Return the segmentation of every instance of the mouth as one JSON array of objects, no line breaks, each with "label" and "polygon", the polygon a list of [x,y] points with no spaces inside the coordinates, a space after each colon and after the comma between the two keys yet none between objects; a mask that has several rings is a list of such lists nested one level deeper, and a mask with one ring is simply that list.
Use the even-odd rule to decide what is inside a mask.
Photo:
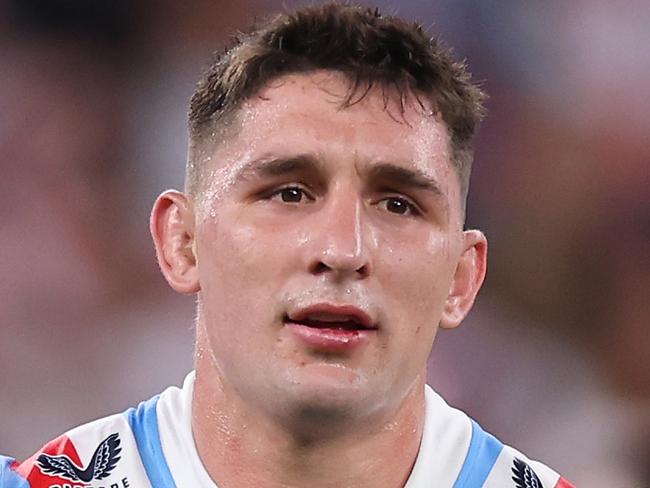
[{"label": "mouth", "polygon": [[345,331],[374,330],[377,326],[367,312],[357,307],[349,305],[345,305],[317,304],[285,314],[285,323],[290,323],[297,324],[316,329],[333,329]]},{"label": "mouth", "polygon": [[318,304],[289,312],[285,315],[284,324],[291,329],[297,339],[310,348],[328,352],[342,352],[356,348],[367,342],[372,334],[378,329],[377,323],[373,321],[369,314],[357,307],[349,305]]}]

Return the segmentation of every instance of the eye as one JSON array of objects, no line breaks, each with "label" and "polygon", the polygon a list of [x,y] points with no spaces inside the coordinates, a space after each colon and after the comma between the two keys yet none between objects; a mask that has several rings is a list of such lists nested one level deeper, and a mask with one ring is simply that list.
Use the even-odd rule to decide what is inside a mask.
[{"label": "eye", "polygon": [[408,200],[404,198],[392,196],[384,199],[379,202],[380,206],[389,212],[400,215],[417,215],[420,213],[415,205]]},{"label": "eye", "polygon": [[269,199],[274,200],[280,199],[283,203],[299,203],[306,199],[310,199],[310,198],[303,189],[298,187],[293,186],[289,187],[282,188],[276,191],[269,196]]}]

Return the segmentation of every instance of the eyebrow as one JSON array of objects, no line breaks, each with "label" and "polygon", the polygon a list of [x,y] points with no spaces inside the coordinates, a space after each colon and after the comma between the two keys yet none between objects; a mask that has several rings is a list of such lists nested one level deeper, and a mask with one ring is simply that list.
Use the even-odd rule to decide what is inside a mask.
[{"label": "eyebrow", "polygon": [[[302,154],[297,156],[273,158],[261,158],[253,160],[246,164],[237,172],[236,180],[247,179],[253,177],[275,177],[293,173],[306,172],[322,173],[324,169],[322,162],[310,154]],[[367,171],[367,175],[371,180],[388,182],[404,187],[427,191],[437,196],[444,196],[444,193],[436,180],[419,169],[406,168],[397,164],[386,162],[373,165]]]},{"label": "eyebrow", "polygon": [[438,196],[444,196],[444,193],[436,180],[430,176],[418,169],[411,169],[391,163],[380,163],[372,166],[369,170],[368,173],[371,178],[377,180],[390,182],[402,186],[430,192]]},{"label": "eyebrow", "polygon": [[261,158],[251,161],[243,166],[236,174],[236,180],[246,179],[253,177],[273,177],[300,172],[316,172],[322,169],[322,164],[315,158],[309,155],[297,155],[299,156],[274,158]]}]

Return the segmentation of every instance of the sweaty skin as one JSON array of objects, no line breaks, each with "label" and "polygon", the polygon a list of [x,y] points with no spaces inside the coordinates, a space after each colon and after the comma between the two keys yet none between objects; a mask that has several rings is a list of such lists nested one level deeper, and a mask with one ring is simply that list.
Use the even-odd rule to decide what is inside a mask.
[{"label": "sweaty skin", "polygon": [[[196,376],[193,409],[193,432],[202,461],[219,486],[355,486],[402,487],[416,457],[422,432],[426,359],[439,326],[455,328],[471,307],[485,272],[486,240],[479,231],[463,231],[459,180],[449,160],[449,135],[444,124],[412,99],[400,115],[397,96],[374,87],[363,100],[347,108],[340,107],[349,82],[339,73],[323,71],[285,76],[274,81],[245,103],[236,119],[240,126],[232,137],[215,146],[203,190],[193,200],[175,191],[162,195],[154,208],[152,229],[158,224],[163,273],[177,291],[198,292]],[[286,317],[314,304],[352,307],[368,315],[373,328],[340,336],[350,342],[333,348],[319,330],[296,327]]]}]

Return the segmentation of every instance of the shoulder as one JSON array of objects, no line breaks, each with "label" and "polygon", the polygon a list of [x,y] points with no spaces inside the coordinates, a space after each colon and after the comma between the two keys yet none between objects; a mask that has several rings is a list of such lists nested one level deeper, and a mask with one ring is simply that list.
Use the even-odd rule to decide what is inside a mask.
[{"label": "shoulder", "polygon": [[[465,487],[479,486],[486,488],[575,488],[555,471],[539,461],[532,460],[516,449],[510,446],[502,444],[499,440],[481,428],[476,422],[472,420],[472,441],[466,457],[464,468],[465,479],[459,478],[458,488]],[[473,482],[473,478],[481,480],[482,484]]]},{"label": "shoulder", "polygon": [[[530,459],[515,448],[505,445],[463,412],[448,405],[443,399],[427,386],[425,427],[421,448],[415,467],[419,464],[426,466],[427,476],[423,477],[418,473],[418,480],[430,482],[435,481],[435,486],[447,486],[455,488],[571,488],[572,486],[553,470],[541,463]],[[420,482],[413,485],[420,486]]]},{"label": "shoulder", "polygon": [[158,398],[157,396],[123,413],[109,416],[77,427],[50,441],[34,454],[23,462],[18,462],[11,458],[0,456],[0,488],[79,488],[98,483],[102,486],[125,488],[136,486],[146,488],[151,486],[143,462],[143,451],[151,450],[151,446],[143,437],[156,422],[155,408]]}]

